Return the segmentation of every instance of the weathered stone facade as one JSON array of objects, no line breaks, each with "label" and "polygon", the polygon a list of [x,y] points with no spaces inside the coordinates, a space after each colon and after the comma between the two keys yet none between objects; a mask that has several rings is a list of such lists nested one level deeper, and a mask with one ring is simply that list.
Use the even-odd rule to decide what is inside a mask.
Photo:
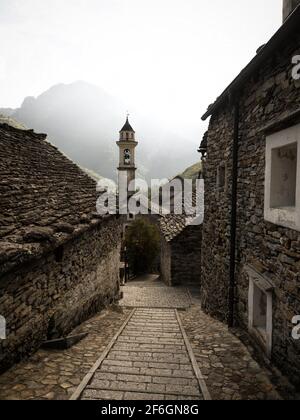
[{"label": "weathered stone facade", "polygon": [[196,285],[200,286],[201,276],[201,245],[202,225],[191,226],[186,226],[180,234],[170,241],[167,241],[165,237],[162,234],[161,245],[161,275],[164,282],[170,286],[185,285]]},{"label": "weathered stone facade", "polygon": [[[292,31],[284,41],[281,33],[282,41],[273,52],[249,74],[241,82],[231,99],[238,94],[239,116],[239,143],[238,158],[236,267],[235,308],[235,321],[243,328],[248,329],[248,309],[249,277],[245,269],[248,264],[268,278],[273,285],[272,332],[272,344],[271,357],[273,361],[296,385],[300,386],[300,342],[292,338],[292,318],[300,313],[300,232],[267,222],[264,217],[265,186],[265,162],[266,134],[299,123],[300,95],[300,82],[292,78],[292,58],[300,53],[300,40],[299,31]],[[230,254],[230,233],[232,181],[232,162],[234,127],[234,100],[230,101],[229,96],[212,113],[208,135],[207,159],[205,165],[205,213],[203,229],[202,268],[202,306],[205,311],[224,321],[228,319],[228,298]],[[225,166],[226,183],[220,187],[217,183],[217,171],[220,166]]]},{"label": "weathered stone facade", "polygon": [[[201,248],[203,212],[203,203],[199,203],[197,195],[201,193],[195,183],[193,185],[192,193],[188,195],[184,188],[184,179],[180,177],[176,177],[170,183],[165,186],[166,189],[170,188],[171,193],[170,198],[170,214],[164,215],[160,217],[159,224],[161,235],[161,253],[160,270],[163,281],[169,286],[190,285],[200,286],[201,276]],[[182,189],[177,190],[172,193],[172,183],[180,181]]]},{"label": "weathered stone facade", "polygon": [[7,339],[0,342],[1,355],[0,370],[4,370],[16,361],[38,349],[44,340],[62,337],[69,333],[72,329],[119,297],[119,270],[121,227],[119,221],[111,219],[64,245],[62,259],[58,261],[56,253],[52,252],[41,259],[26,265],[2,277],[0,284],[0,306],[1,314],[7,319]]},{"label": "weathered stone facade", "polygon": [[172,256],[171,243],[167,242],[163,235],[161,237],[161,243],[160,264],[160,269],[161,277],[165,284],[169,285],[167,286],[172,286]]},{"label": "weathered stone facade", "polygon": [[46,140],[46,136],[13,128],[6,125],[0,125],[0,315],[6,319],[6,340],[0,340],[0,371],[5,370],[14,363],[38,349],[44,340],[64,337],[76,326],[119,297],[119,266],[122,229],[123,219],[116,216],[99,216],[96,212],[97,195],[95,182]]}]

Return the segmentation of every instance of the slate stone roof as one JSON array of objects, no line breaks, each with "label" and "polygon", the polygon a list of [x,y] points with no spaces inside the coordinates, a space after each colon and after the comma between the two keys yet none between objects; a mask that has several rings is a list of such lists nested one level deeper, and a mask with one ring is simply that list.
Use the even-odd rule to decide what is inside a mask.
[{"label": "slate stone roof", "polygon": [[93,226],[101,222],[101,218],[96,212],[96,202],[97,198],[96,183],[76,165],[46,140],[46,134],[37,134],[30,130],[25,131],[17,129],[6,124],[0,124],[0,275],[7,271],[16,265],[43,254]]},{"label": "slate stone roof", "polygon": [[186,227],[187,226],[186,221],[186,216],[184,215],[179,215],[171,214],[173,215],[168,215],[161,218],[160,221],[160,228],[162,233],[164,237],[167,242],[170,242],[178,236]]},{"label": "slate stone roof", "polygon": [[121,129],[120,133],[123,132],[131,132],[135,133],[135,132],[129,122],[129,120],[127,116],[126,122],[122,129]]},{"label": "slate stone roof", "polygon": [[[202,224],[202,220],[204,212],[204,208],[197,207],[198,204],[196,198],[196,191],[193,191],[193,195],[190,201],[186,201],[184,206],[181,194],[179,199],[174,201],[174,213],[160,217],[160,229],[166,241],[170,242],[176,238],[186,227],[190,226],[196,222],[199,224]],[[182,214],[176,214],[181,206],[182,208]],[[181,205],[179,204],[181,199]],[[199,219],[201,222],[199,223]]]}]

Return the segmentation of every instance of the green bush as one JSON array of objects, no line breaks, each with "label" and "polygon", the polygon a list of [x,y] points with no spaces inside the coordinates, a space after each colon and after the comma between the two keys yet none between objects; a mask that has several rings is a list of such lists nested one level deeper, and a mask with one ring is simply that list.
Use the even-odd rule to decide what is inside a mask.
[{"label": "green bush", "polygon": [[147,273],[150,273],[153,267],[153,264],[160,251],[160,236],[158,228],[144,219],[137,219],[127,228],[125,242],[128,262],[130,269],[135,275]]}]

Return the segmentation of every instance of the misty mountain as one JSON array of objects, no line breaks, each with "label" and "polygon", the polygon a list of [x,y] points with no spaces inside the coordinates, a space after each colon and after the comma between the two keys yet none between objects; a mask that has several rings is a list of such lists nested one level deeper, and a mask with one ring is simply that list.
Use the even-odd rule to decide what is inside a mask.
[{"label": "misty mountain", "polygon": [[[6,114],[35,131],[47,133],[50,141],[79,165],[108,178],[116,179],[116,168],[118,164],[118,149],[116,145],[118,138],[118,132],[124,124],[126,107],[119,100],[109,95],[99,88],[85,82],[77,82],[67,85],[61,84],[54,86],[36,98],[32,97],[27,97],[20,108],[13,111],[9,109]],[[133,111],[131,122],[137,133],[137,139],[139,143],[137,150],[137,165],[139,169],[139,175],[147,179],[154,178],[167,178],[174,173],[178,173],[197,161],[198,157],[194,143],[173,133],[170,126],[170,132],[155,125],[150,117],[143,117],[141,110]]]}]

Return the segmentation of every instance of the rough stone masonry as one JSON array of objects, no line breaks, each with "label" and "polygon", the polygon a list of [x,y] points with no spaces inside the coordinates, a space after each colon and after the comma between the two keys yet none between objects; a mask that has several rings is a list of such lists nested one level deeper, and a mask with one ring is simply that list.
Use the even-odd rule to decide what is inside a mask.
[{"label": "rough stone masonry", "polygon": [[[211,115],[208,136],[207,159],[205,165],[205,215],[203,227],[202,256],[202,304],[205,311],[224,321],[228,319],[228,291],[229,285],[232,161],[234,130],[234,104],[238,103],[240,111],[239,120],[237,206],[237,239],[235,301],[235,321],[247,331],[249,319],[248,303],[249,287],[249,277],[245,268],[250,264],[259,273],[267,277],[273,285],[272,296],[272,346],[270,358],[296,385],[300,386],[300,342],[292,338],[292,318],[300,313],[300,234],[297,230],[273,224],[265,220],[264,215],[265,192],[266,136],[270,130],[277,131],[299,123],[300,95],[300,82],[292,78],[292,58],[300,53],[300,44],[299,25],[299,8],[276,35],[256,56],[250,75],[250,67],[242,72],[239,80],[243,80],[234,91],[229,89],[226,99],[224,94],[219,101],[220,105],[210,107],[205,117]],[[221,186],[217,180],[218,170],[225,167],[225,182]]]},{"label": "rough stone masonry", "polygon": [[44,340],[64,337],[77,325],[119,297],[119,268],[122,222],[117,216],[100,217],[95,212],[97,196],[95,182],[47,141],[46,136],[36,134],[31,131],[18,130],[6,125],[0,125],[0,273],[0,313],[6,320],[6,340],[0,340],[0,371],[4,370],[39,348]]}]

